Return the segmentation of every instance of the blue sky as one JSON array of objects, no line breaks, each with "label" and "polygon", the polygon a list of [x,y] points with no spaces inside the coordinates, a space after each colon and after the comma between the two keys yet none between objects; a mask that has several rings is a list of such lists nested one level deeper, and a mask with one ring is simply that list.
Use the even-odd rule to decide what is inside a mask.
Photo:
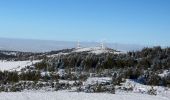
[{"label": "blue sky", "polygon": [[32,39],[51,40],[74,41],[99,41],[103,40],[107,42],[132,44],[153,45],[158,45],[169,46],[170,44],[170,0],[0,0],[0,37],[17,38]]}]

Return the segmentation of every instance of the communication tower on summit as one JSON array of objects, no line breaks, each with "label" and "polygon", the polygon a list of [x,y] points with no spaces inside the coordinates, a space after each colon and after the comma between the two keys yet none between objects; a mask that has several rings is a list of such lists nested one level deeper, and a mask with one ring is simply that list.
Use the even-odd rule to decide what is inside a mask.
[{"label": "communication tower on summit", "polygon": [[81,42],[77,41],[77,49],[78,49],[82,48],[80,47],[80,43]]},{"label": "communication tower on summit", "polygon": [[105,49],[104,43],[103,40],[100,44],[101,49]]}]

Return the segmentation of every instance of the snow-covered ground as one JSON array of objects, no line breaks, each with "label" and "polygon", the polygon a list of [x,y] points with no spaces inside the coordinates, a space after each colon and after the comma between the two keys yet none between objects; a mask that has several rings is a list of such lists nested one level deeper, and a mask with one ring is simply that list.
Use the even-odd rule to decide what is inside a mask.
[{"label": "snow-covered ground", "polygon": [[105,48],[97,47],[88,47],[84,48],[80,48],[73,51],[74,52],[87,52],[97,54],[105,53],[109,52],[110,53],[115,53],[111,51],[110,51]]},{"label": "snow-covered ground", "polygon": [[112,80],[112,78],[110,77],[89,77],[84,83],[84,85],[92,84],[91,85],[98,83],[107,82],[111,82]]},{"label": "snow-covered ground", "polygon": [[70,53],[63,53],[61,52],[57,54],[47,55],[47,57],[53,57],[51,58],[56,57],[63,55],[66,55]]},{"label": "snow-covered ground", "polygon": [[14,70],[18,71],[23,68],[27,66],[29,66],[38,62],[40,62],[40,60],[34,60],[33,62],[29,61],[0,61],[0,69],[1,71],[8,70],[9,71]]},{"label": "snow-covered ground", "polygon": [[168,100],[170,100],[170,93],[170,88],[159,86],[154,86],[144,85],[128,79],[127,78],[125,83],[124,84],[123,82],[121,87],[125,87],[128,88],[133,87],[133,90],[130,92],[132,93],[147,94],[148,90],[149,90],[153,87],[156,91],[156,94],[159,95],[163,96],[167,98],[169,98]]},{"label": "snow-covered ground", "polygon": [[164,70],[163,73],[159,74],[160,77],[166,77],[170,75],[170,70]]},{"label": "snow-covered ground", "polygon": [[0,93],[0,100],[170,100],[170,98],[163,96],[159,95],[155,96],[148,95],[146,94],[130,93],[119,93],[115,94],[99,93],[86,93],[70,92],[64,91],[52,92],[48,92],[33,91],[29,92],[20,92],[6,93],[4,92]]}]

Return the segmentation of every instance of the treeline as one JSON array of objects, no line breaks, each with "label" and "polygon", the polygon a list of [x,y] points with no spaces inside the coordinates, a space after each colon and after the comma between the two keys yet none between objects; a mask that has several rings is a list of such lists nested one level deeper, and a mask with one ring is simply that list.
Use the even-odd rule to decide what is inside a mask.
[{"label": "treeline", "polygon": [[2,72],[1,70],[0,72],[0,82],[5,84],[8,83],[13,83],[26,80],[27,81],[38,81],[39,80],[41,75],[40,74],[39,72],[31,71],[23,72],[19,73],[15,71],[11,72],[7,71]]},{"label": "treeline", "polygon": [[143,50],[139,51],[129,52],[125,54],[118,54],[106,53],[98,55],[86,53],[87,52],[81,53],[71,53],[66,55],[62,55],[58,57],[52,58],[46,58],[40,63],[38,63],[36,67],[39,69],[41,69],[48,70],[44,67],[48,65],[50,70],[50,67],[54,68],[55,71],[55,68],[78,68],[82,70],[86,70],[95,69],[95,71],[99,70],[100,69],[112,69],[117,68],[115,69],[121,68],[125,68],[125,69],[133,67],[134,68],[140,68],[144,70],[148,70],[149,69],[153,71],[158,71],[168,69],[170,68],[170,48],[167,48],[163,49],[160,47],[156,47],[152,48],[144,48]]},{"label": "treeline", "polygon": [[58,57],[52,58],[45,58],[42,62],[35,65],[37,70],[50,71],[51,72],[57,71],[57,69],[65,69],[69,71],[70,69],[73,71],[86,72],[101,73],[106,69],[110,69],[110,74],[114,72],[115,73],[119,76],[121,75],[122,78],[127,78],[134,79],[144,84],[151,85],[161,85],[165,86],[170,85],[170,75],[168,75],[164,77],[160,77],[159,74],[163,73],[163,71],[168,70],[170,70],[170,48],[166,48],[162,49],[161,47],[154,47],[152,48],[145,48],[140,51],[135,51],[129,52],[125,54],[118,54],[106,53],[98,55],[88,53],[84,52],[78,53],[71,53],[66,55],[62,55]]},{"label": "treeline", "polygon": [[44,53],[38,53],[26,52],[14,51],[10,51],[0,50],[0,60],[15,61],[21,61],[35,59],[33,60],[42,59],[44,57],[43,54]]}]

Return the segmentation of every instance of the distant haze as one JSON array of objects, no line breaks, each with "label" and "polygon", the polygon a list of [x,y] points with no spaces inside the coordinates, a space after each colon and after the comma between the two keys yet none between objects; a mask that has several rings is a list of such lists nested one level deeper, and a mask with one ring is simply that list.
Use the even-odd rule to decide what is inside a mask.
[{"label": "distant haze", "polygon": [[[33,52],[45,52],[55,50],[67,49],[71,48],[75,48],[77,46],[77,42],[65,41],[57,41],[43,40],[39,40],[23,39],[14,39],[0,38],[0,50],[12,50],[16,51]],[[132,44],[127,44],[111,43],[104,43],[105,46],[109,48],[112,48],[118,50],[123,51],[138,50],[143,48],[144,46]],[[80,42],[81,47],[89,47],[100,46],[100,43],[96,42]]]}]

